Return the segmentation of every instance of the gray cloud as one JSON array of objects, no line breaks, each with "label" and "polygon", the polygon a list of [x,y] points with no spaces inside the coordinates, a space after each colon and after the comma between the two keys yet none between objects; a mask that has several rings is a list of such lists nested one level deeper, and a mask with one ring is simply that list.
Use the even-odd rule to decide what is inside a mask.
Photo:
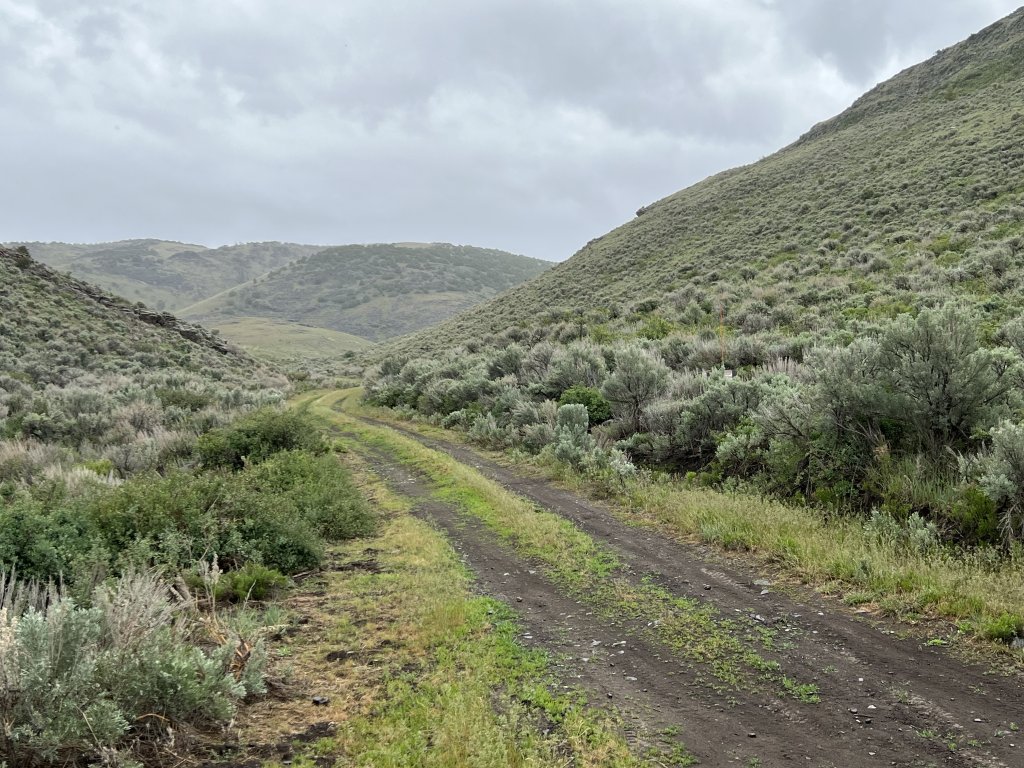
[{"label": "gray cloud", "polygon": [[329,242],[444,240],[498,247],[552,259],[566,258],[584,242],[627,220],[636,208],[712,173],[768,154],[840,110],[871,85],[1012,11],[1015,3],[996,0],[864,0],[854,3],[795,0],[491,0],[292,2],[281,0],[157,3],[136,1],[8,0],[0,8],[0,98],[5,107],[0,136],[5,182],[0,189],[0,239],[99,240],[150,235],[212,244],[263,239]]}]

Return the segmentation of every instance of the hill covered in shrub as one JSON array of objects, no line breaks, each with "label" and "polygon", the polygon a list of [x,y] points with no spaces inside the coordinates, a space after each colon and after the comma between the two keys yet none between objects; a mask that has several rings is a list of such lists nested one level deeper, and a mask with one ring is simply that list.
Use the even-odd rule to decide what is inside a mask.
[{"label": "hill covered in shrub", "polygon": [[639,209],[635,219],[585,245],[577,254],[526,284],[393,348],[405,354],[438,350],[516,328],[528,336],[567,340],[581,336],[671,335],[715,344],[720,318],[732,346],[743,337],[794,341],[802,347],[826,335],[841,340],[872,331],[893,317],[956,299],[976,307],[992,328],[1020,311],[1024,222],[1024,15],[1023,9],[871,90],[843,113],[810,129],[799,141],[754,164],[729,170]]},{"label": "hill covered in shrub", "polygon": [[136,239],[107,243],[83,244],[29,242],[11,244],[26,246],[36,259],[130,300],[141,302],[160,310],[177,311],[195,302],[250,280],[301,257],[316,252],[320,246],[272,242],[246,243],[213,248],[191,244],[153,239]]},{"label": "hill covered in shrub", "polygon": [[214,327],[233,318],[252,317],[269,318],[335,330],[376,341],[424,329],[538,275],[552,265],[546,262],[496,250],[437,243],[427,244],[409,243],[401,244],[350,245],[329,248],[278,269],[261,278],[184,309],[183,316]]},{"label": "hill covered in shrub", "polygon": [[[21,456],[18,472],[23,476],[36,472],[36,458],[52,472],[73,467],[79,460],[109,463],[121,475],[171,462],[195,433],[226,422],[234,412],[281,400],[287,380],[229,345],[205,329],[129,303],[88,284],[49,269],[21,251],[0,249],[0,438],[6,438],[0,450]],[[0,467],[0,482],[7,479]]]},{"label": "hill covered in shrub", "polygon": [[1024,537],[1024,199],[1024,19],[1023,9],[874,89],[838,117],[814,127],[800,141],[757,163],[723,173],[639,210],[633,221],[590,243],[570,260],[433,330],[384,346],[366,384],[369,399],[466,429],[486,444],[540,452],[598,474],[635,472],[637,465],[691,474],[692,482],[755,490],[827,508],[887,515],[898,525],[925,527],[950,541],[1012,545]]}]

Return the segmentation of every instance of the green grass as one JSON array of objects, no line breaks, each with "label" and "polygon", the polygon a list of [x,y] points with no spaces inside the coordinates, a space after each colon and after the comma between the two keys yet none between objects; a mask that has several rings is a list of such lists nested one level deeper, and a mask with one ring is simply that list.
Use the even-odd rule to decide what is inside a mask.
[{"label": "green grass", "polygon": [[[355,455],[346,457],[372,501],[390,516],[376,538],[337,551],[341,559],[359,559],[369,545],[381,566],[380,572],[335,571],[325,575],[325,598],[309,623],[319,629],[299,635],[282,662],[291,665],[295,677],[330,693],[330,704],[322,710],[323,717],[338,723],[336,734],[300,747],[294,765],[313,765],[317,756],[342,761],[346,765],[380,768],[432,768],[576,765],[615,768],[689,764],[646,760],[632,754],[613,715],[588,707],[580,694],[556,691],[546,654],[522,647],[516,640],[521,630],[510,610],[499,602],[473,594],[470,574],[446,540],[427,524],[409,516],[410,500],[392,493],[370,476]],[[289,729],[289,706],[270,702],[257,706],[260,714],[252,738],[267,740],[275,723]],[[373,655],[373,664],[353,660],[334,671],[323,669],[323,652],[336,647],[360,649]]]},{"label": "green grass", "polygon": [[859,521],[841,518],[826,519],[814,511],[750,496],[687,488],[682,483],[669,481],[656,484],[631,483],[618,501],[641,514],[647,521],[681,536],[695,536],[709,544],[745,551],[757,559],[807,583],[820,585],[830,582],[840,582],[850,604],[878,602],[884,612],[897,616],[925,615],[958,621],[971,635],[990,637],[990,626],[1008,615],[1024,621],[1024,564],[1015,558],[986,558],[984,553],[916,552],[894,543],[874,538]]},{"label": "green grass", "polygon": [[257,356],[280,362],[323,360],[342,357],[347,353],[358,353],[371,348],[373,343],[353,335],[325,328],[315,327],[279,320],[256,317],[238,317],[225,320],[212,326],[227,340]]}]

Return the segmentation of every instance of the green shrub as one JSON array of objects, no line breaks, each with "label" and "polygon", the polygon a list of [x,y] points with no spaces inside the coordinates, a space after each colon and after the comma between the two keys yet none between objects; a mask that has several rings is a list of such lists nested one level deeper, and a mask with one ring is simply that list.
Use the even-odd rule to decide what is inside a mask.
[{"label": "green shrub", "polygon": [[279,571],[253,563],[249,563],[238,570],[225,573],[224,583],[226,588],[225,594],[228,598],[238,601],[251,600],[262,600],[272,593],[283,588],[288,585],[289,581],[287,577]]},{"label": "green shrub", "polygon": [[620,420],[626,430],[633,432],[639,429],[643,409],[657,398],[664,394],[668,386],[669,370],[659,357],[636,344],[621,347],[615,354],[616,366],[614,372],[606,379],[602,388],[602,394],[611,405],[613,415]]},{"label": "green shrub", "polygon": [[970,440],[977,432],[991,428],[1015,401],[1021,373],[1020,361],[1009,350],[982,348],[977,331],[979,317],[952,304],[940,309],[925,309],[915,318],[903,315],[887,329],[880,341],[877,365],[889,401],[894,409],[891,416],[905,425],[908,436],[934,455],[970,447]]},{"label": "green shrub", "polygon": [[13,263],[20,269],[26,269],[33,263],[33,259],[27,247],[22,245],[14,249],[14,254]]},{"label": "green shrub", "polygon": [[93,537],[90,522],[80,518],[73,507],[62,494],[55,490],[45,501],[20,491],[0,506],[0,563],[2,567],[18,574],[22,579],[46,581],[63,576],[70,581],[96,570],[94,563],[106,564],[111,558],[110,552],[101,541]]},{"label": "green shrub", "polygon": [[566,346],[556,347],[551,357],[542,386],[539,387],[539,393],[553,398],[570,388],[577,385],[589,387],[599,387],[607,375],[607,365],[601,348],[590,341],[579,341]]},{"label": "green shrub", "polygon": [[609,420],[612,415],[611,407],[609,403],[602,395],[598,389],[581,385],[574,385],[562,393],[559,399],[559,405],[579,404],[585,406],[588,414],[590,425],[597,425]]},{"label": "green shrub", "polygon": [[249,471],[245,481],[258,493],[285,494],[289,505],[294,509],[297,516],[311,525],[318,535],[329,541],[339,541],[371,534],[374,527],[374,517],[369,507],[353,483],[347,470],[331,456],[313,456],[304,452],[286,452]]},{"label": "green shrub", "polygon": [[982,629],[982,635],[988,639],[1000,641],[1009,644],[1017,637],[1024,636],[1024,617],[1007,613],[1003,613],[998,617],[986,620]]},{"label": "green shrub", "polygon": [[871,516],[864,526],[865,530],[878,545],[887,548],[898,548],[914,553],[926,552],[938,548],[940,541],[938,530],[934,523],[926,521],[916,513],[912,513],[902,522],[886,511],[872,510]]},{"label": "green shrub", "polygon": [[57,578],[76,586],[87,585],[108,574],[153,565],[175,572],[187,571],[201,558],[216,553],[226,567],[238,570],[253,562],[289,574],[317,567],[322,560],[325,541],[336,541],[370,533],[374,518],[342,465],[330,456],[316,456],[303,451],[287,451],[238,472],[171,473],[167,476],[149,475],[135,477],[116,488],[94,487],[77,496],[69,496],[58,487],[20,493],[0,508],[0,562],[24,576],[45,581]]},{"label": "green shrub", "polygon": [[98,459],[84,462],[82,466],[92,472],[102,477],[106,477],[112,474],[115,470],[113,463],[110,459]]},{"label": "green shrub", "polygon": [[992,431],[992,451],[980,459],[981,473],[979,485],[988,498],[998,506],[1001,531],[1008,541],[1018,541],[1024,538],[1024,425],[1005,421]]},{"label": "green shrub", "polygon": [[958,488],[950,509],[941,511],[943,517],[959,540],[965,542],[995,543],[999,541],[1000,535],[999,515],[996,503],[986,495],[982,489],[972,484]]},{"label": "green shrub", "polygon": [[163,387],[155,390],[155,394],[165,408],[177,407],[187,411],[198,411],[209,405],[211,401],[208,395],[188,389],[171,387]]},{"label": "green shrub", "polygon": [[674,329],[674,325],[669,321],[658,315],[647,316],[637,331],[637,335],[648,340],[660,340],[666,338]]},{"label": "green shrub", "polygon": [[198,440],[197,451],[202,465],[207,468],[226,468],[238,471],[247,464],[256,464],[281,451],[303,450],[316,454],[325,453],[326,446],[319,429],[310,417],[295,410],[281,411],[265,409],[233,422],[230,426],[212,430]]},{"label": "green shrub", "polygon": [[[198,570],[185,573],[184,579],[189,588],[200,594],[206,593],[216,599],[217,603],[226,602],[240,602],[250,600],[262,600],[290,584],[288,577],[277,570],[254,563],[248,563],[239,569],[221,573],[209,583]],[[204,564],[203,569],[209,571]]]},{"label": "green shrub", "polygon": [[581,467],[588,453],[594,448],[594,442],[588,432],[588,417],[586,408],[580,404],[569,404],[560,406],[557,412],[557,425],[555,431],[555,439],[551,448],[553,456],[559,461],[577,467]]}]

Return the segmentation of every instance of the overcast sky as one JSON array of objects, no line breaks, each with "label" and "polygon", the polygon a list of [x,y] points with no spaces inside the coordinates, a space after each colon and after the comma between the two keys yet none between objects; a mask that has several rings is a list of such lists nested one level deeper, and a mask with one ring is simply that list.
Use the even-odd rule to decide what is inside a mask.
[{"label": "overcast sky", "polygon": [[842,110],[867,88],[1013,11],[1015,0],[431,0],[0,0],[0,240],[97,241],[149,236],[213,245],[263,239],[318,243],[444,241],[500,248],[561,261],[589,240],[630,219],[637,208],[726,168],[756,160],[791,142],[813,124]]}]

